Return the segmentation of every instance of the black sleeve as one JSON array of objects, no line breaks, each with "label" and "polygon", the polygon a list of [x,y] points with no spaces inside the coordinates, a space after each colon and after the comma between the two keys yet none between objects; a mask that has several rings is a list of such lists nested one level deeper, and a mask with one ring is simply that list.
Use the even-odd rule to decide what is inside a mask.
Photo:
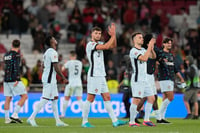
[{"label": "black sleeve", "polygon": [[13,65],[13,76],[14,74],[13,79],[15,81],[19,81],[20,79],[20,64],[19,66],[20,62],[20,55],[18,54],[14,54],[13,57],[13,63],[12,61]]}]

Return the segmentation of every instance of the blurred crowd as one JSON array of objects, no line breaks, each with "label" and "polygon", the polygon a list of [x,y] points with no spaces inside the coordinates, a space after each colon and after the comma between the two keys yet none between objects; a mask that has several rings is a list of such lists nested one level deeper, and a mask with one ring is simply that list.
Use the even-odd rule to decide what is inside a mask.
[{"label": "blurred crowd", "polygon": [[[81,2],[81,0],[47,0],[43,1],[35,0],[30,0],[30,5],[24,8],[24,0],[1,0],[0,5],[1,12],[0,15],[0,33],[9,36],[9,34],[31,34],[34,43],[32,48],[33,52],[41,53],[45,50],[44,41],[46,35],[53,35],[58,41],[62,41],[61,38],[63,35],[61,31],[66,31],[66,39],[63,43],[73,43],[79,60],[83,61],[83,73],[82,75],[83,83],[86,83],[86,76],[89,65],[85,55],[85,47],[87,42],[90,38],[90,31],[93,26],[100,26],[103,30],[103,36],[102,40],[107,41],[109,37],[107,33],[107,26],[112,22],[116,22],[117,32],[117,40],[118,48],[105,52],[105,60],[107,76],[107,80],[113,80],[118,82],[112,82],[110,86],[117,86],[120,81],[121,76],[127,67],[127,56],[131,47],[130,46],[130,36],[135,31],[140,31],[143,33],[153,33],[157,38],[156,44],[158,48],[162,48],[162,40],[166,37],[171,37],[173,40],[173,48],[172,50],[176,60],[176,67],[181,71],[184,67],[185,56],[189,55],[193,56],[198,67],[200,70],[200,15],[196,21],[198,27],[193,29],[189,28],[187,21],[188,17],[188,12],[189,4],[182,7],[177,7],[176,11],[172,13],[160,8],[154,8],[155,1],[151,0],[84,0]],[[42,71],[41,62],[39,59],[34,68],[29,68],[26,64],[25,59],[22,59],[21,68],[23,77],[27,80],[27,84],[37,83],[41,83],[41,77]],[[182,15],[182,20],[180,26],[176,24],[172,16],[176,14]],[[2,82],[3,68],[3,62],[0,65],[0,82]],[[59,58],[61,67],[66,59],[62,59],[62,53]],[[0,44],[1,50],[1,54],[7,50],[2,46],[6,44]],[[62,84],[62,81],[58,78],[58,82]],[[81,5],[78,3],[84,3],[86,5]],[[66,76],[67,76],[67,72],[63,72]],[[166,3],[162,2],[163,6]],[[173,2],[176,0],[170,0]]]}]

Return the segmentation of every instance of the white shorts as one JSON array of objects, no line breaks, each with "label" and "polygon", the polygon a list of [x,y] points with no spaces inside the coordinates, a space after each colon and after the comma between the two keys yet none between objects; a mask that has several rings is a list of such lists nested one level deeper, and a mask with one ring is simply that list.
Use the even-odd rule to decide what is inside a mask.
[{"label": "white shorts", "polygon": [[55,83],[43,83],[43,87],[42,96],[43,98],[52,99],[53,99],[58,96],[58,91],[57,84]]},{"label": "white shorts", "polygon": [[159,81],[160,86],[161,90],[161,92],[167,92],[175,90],[174,89],[174,82],[170,80],[161,80],[163,81]]},{"label": "white shorts", "polygon": [[76,96],[82,96],[83,90],[82,86],[72,86],[71,84],[67,84],[69,85],[66,85],[65,89],[64,96],[73,96],[71,95]]},{"label": "white shorts", "polygon": [[143,98],[144,97],[153,96],[154,95],[150,85],[148,82],[144,81],[140,81],[138,82],[131,82],[132,94],[133,97]]},{"label": "white shorts", "polygon": [[82,82],[80,78],[76,78],[69,80],[69,83],[71,87],[80,86],[82,86]]},{"label": "white shorts", "polygon": [[157,91],[155,83],[155,79],[153,74],[147,74],[147,79],[148,83],[149,83],[154,95],[157,95]]},{"label": "white shorts", "polygon": [[4,89],[4,96],[13,96],[27,94],[27,93],[26,89],[24,85],[20,80],[17,85],[17,86],[14,87],[15,82],[5,82],[3,83]]},{"label": "white shorts", "polygon": [[107,83],[105,77],[88,77],[88,79],[87,83],[88,81],[87,86],[87,93],[92,94],[98,94],[105,93],[109,92],[107,85]]}]

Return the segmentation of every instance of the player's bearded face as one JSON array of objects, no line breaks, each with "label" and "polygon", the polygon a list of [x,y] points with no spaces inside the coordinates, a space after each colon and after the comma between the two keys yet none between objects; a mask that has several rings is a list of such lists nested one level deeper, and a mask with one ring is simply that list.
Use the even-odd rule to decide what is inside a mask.
[{"label": "player's bearded face", "polygon": [[95,31],[92,33],[92,37],[95,41],[99,41],[101,38],[101,31]]}]

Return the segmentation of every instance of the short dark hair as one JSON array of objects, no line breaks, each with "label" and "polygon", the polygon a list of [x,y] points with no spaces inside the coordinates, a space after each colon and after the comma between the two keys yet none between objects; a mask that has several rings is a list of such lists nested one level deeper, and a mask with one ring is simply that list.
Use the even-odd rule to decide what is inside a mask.
[{"label": "short dark hair", "polygon": [[169,41],[173,42],[174,41],[170,38],[165,38],[163,41],[163,43],[168,43]]},{"label": "short dark hair", "polygon": [[51,38],[52,40],[53,36],[47,36],[45,40],[45,44],[50,47],[51,45]]},{"label": "short dark hair", "polygon": [[91,32],[97,31],[101,31],[102,33],[102,29],[100,27],[96,26],[92,28]]},{"label": "short dark hair", "polygon": [[70,55],[74,57],[75,55],[76,57],[76,52],[74,51],[70,51]]},{"label": "short dark hair", "polygon": [[12,46],[15,48],[19,48],[20,46],[20,40],[16,39],[14,41],[13,39]]},{"label": "short dark hair", "polygon": [[146,34],[144,37],[143,47],[146,49],[149,47],[147,45],[153,37],[153,35],[151,34]]},{"label": "short dark hair", "polygon": [[140,32],[134,32],[131,37],[132,41],[136,35],[141,34],[143,33]]}]

